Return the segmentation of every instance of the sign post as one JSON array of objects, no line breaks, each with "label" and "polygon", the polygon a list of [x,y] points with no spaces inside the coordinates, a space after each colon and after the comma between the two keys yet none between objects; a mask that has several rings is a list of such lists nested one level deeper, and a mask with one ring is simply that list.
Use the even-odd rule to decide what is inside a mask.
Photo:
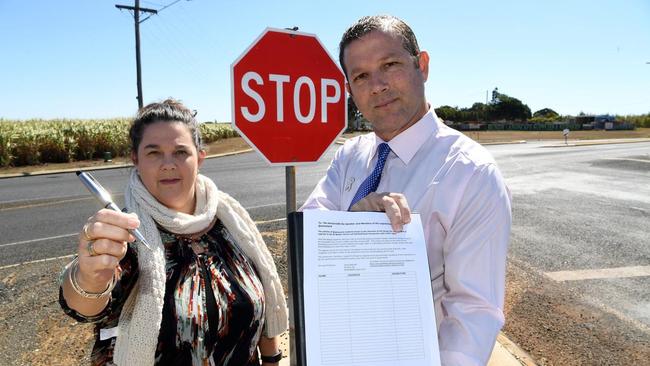
[{"label": "sign post", "polygon": [[[290,30],[267,28],[242,54],[231,66],[233,128],[271,165],[285,165],[286,189],[286,213],[294,212],[296,208],[295,166],[317,162],[347,126],[347,104],[345,94],[345,75],[315,35]],[[300,365],[305,363],[297,358],[295,342],[293,300],[294,289],[290,274],[289,279],[290,336],[290,365]],[[296,269],[292,267],[287,246],[288,270],[291,275]]]}]

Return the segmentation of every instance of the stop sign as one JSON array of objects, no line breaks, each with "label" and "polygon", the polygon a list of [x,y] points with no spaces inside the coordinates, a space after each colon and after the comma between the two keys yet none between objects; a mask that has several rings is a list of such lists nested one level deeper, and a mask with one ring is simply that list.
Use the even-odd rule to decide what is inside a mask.
[{"label": "stop sign", "polygon": [[267,28],[231,66],[233,126],[247,142],[263,155],[271,165],[295,165],[299,163],[316,162],[343,131],[347,123],[347,106],[345,94],[343,73],[315,35],[292,31]]}]

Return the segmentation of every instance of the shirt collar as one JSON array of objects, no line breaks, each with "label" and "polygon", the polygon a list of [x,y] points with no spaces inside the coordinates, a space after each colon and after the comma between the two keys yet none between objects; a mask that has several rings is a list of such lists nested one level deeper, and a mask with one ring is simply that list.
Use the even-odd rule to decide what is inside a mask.
[{"label": "shirt collar", "polygon": [[[435,113],[434,109],[430,107],[427,113],[417,122],[406,130],[396,136],[388,142],[392,151],[406,166],[424,143],[438,128],[438,118]],[[376,152],[379,144],[385,142],[375,134],[375,145],[373,149],[373,157]]]}]

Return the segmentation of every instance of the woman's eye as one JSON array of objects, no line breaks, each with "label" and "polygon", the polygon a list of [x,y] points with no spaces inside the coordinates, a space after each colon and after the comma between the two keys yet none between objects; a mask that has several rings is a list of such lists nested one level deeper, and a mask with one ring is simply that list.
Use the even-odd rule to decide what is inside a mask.
[{"label": "woman's eye", "polygon": [[179,150],[175,152],[177,154],[175,155],[184,156],[188,154],[188,152],[184,150]]},{"label": "woman's eye", "polygon": [[159,151],[155,151],[154,150],[147,152],[146,155],[149,156],[155,156],[159,154]]}]

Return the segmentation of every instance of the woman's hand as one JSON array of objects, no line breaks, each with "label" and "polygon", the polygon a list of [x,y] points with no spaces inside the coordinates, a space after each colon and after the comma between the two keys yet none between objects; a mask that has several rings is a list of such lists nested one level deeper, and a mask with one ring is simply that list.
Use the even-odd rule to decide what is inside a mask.
[{"label": "woman's hand", "polygon": [[125,255],[127,251],[127,243],[136,240],[127,230],[136,228],[141,224],[135,214],[128,214],[107,209],[102,209],[89,218],[79,234],[78,259],[78,269],[76,273],[76,279],[80,287],[87,292],[100,293],[106,289],[119,266],[119,262]]},{"label": "woman's hand", "polygon": [[84,316],[93,316],[102,312],[109,302],[110,286],[113,277],[119,274],[119,263],[126,254],[127,250],[127,242],[136,240],[127,230],[137,228],[140,224],[136,215],[102,209],[89,218],[79,234],[78,256],[72,264],[68,266],[62,285],[63,296],[68,306]]}]

